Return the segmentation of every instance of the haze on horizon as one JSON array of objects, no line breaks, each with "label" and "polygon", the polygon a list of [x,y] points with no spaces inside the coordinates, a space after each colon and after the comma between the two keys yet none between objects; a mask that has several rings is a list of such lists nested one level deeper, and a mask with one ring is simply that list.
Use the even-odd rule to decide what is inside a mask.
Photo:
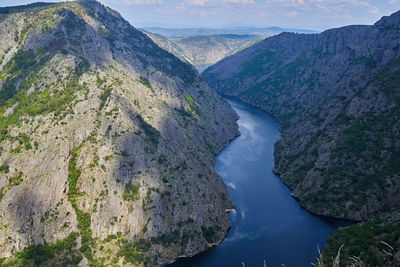
[{"label": "haze on horizon", "polygon": [[[321,30],[355,24],[372,24],[381,18],[400,10],[400,0],[384,0],[380,1],[368,0],[98,0],[103,4],[116,10],[133,25],[137,27],[193,28],[198,27],[212,28],[229,27],[263,27],[276,26],[295,29],[302,29]],[[0,0],[0,6],[10,6],[38,2],[33,0]],[[55,0],[38,0],[48,2],[60,2]]]}]

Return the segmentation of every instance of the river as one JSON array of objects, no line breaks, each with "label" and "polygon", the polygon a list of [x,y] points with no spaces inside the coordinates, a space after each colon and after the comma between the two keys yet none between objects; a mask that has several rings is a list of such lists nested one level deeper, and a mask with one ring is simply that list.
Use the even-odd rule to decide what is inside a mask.
[{"label": "river", "polygon": [[267,266],[312,266],[318,256],[318,247],[322,249],[328,237],[340,226],[346,225],[346,223],[334,220],[324,219],[310,213],[301,207],[298,201],[291,197],[290,192],[278,176],[272,173],[274,144],[280,137],[279,124],[272,116],[259,109],[233,99],[226,99],[240,117],[238,122],[241,135],[235,139],[217,156],[215,169],[227,186],[231,199],[236,207],[236,211],[230,214],[232,226],[225,240],[218,246],[189,259],[181,259],[169,267],[243,267],[242,262],[247,267],[262,267],[265,259]]}]

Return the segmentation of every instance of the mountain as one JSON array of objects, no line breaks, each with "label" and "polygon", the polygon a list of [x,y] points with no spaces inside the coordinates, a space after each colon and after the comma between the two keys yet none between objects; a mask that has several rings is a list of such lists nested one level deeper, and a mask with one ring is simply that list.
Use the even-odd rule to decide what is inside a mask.
[{"label": "mountain", "polygon": [[160,47],[172,54],[178,58],[182,61],[188,64],[190,64],[189,58],[188,60],[185,55],[185,51],[176,43],[174,41],[159,34],[153,33],[147,31],[142,29],[138,29],[148,36],[150,39]]},{"label": "mountain", "polygon": [[198,75],[195,69],[159,47],[144,34],[133,27],[116,12],[92,0],[34,5],[0,9],[0,128],[0,265],[5,266],[110,266],[114,265],[145,266],[164,264],[178,257],[194,255],[222,241],[230,224],[226,210],[232,208],[225,186],[213,169],[214,157],[237,133],[236,114]]},{"label": "mountain", "polygon": [[272,36],[285,31],[303,33],[316,33],[316,31],[308,30],[302,30],[286,29],[278,27],[259,28],[247,27],[213,29],[203,28],[188,28],[182,29],[149,27],[140,30],[150,37],[157,45],[171,53],[185,62],[192,64],[200,73],[210,66],[227,57],[262,40],[268,36]]},{"label": "mountain", "polygon": [[182,60],[191,64],[196,67],[199,72],[201,72],[208,67],[214,64],[220,60],[235,53],[236,52],[249,46],[262,39],[255,35],[237,35],[231,34],[209,35],[204,35],[184,37],[166,38],[158,34],[151,33],[143,30],[143,32],[149,36],[156,44],[173,54]]},{"label": "mountain", "polygon": [[270,112],[281,122],[282,137],[275,146],[275,170],[289,187],[293,189],[293,194],[305,208],[317,214],[365,222],[342,230],[329,239],[325,255],[329,257],[335,257],[340,245],[344,245],[341,255],[348,260],[346,256],[361,256],[366,264],[384,266],[385,253],[379,241],[387,242],[395,250],[389,253],[400,255],[400,218],[399,214],[400,200],[400,11],[388,17],[384,17],[373,26],[350,26],[325,31],[319,34],[306,34],[284,33],[269,38],[217,63],[202,73],[210,86],[222,94],[236,97]]},{"label": "mountain", "polygon": [[257,35],[261,37],[270,36],[278,34],[283,32],[306,33],[310,34],[313,33],[318,33],[318,31],[311,30],[291,29],[287,29],[279,27],[234,27],[212,28],[173,28],[151,27],[144,27],[145,30],[152,33],[159,34],[168,38],[175,37],[188,37],[192,36],[213,35],[229,34],[242,35]]},{"label": "mountain", "polygon": [[253,44],[262,38],[255,35],[244,35],[224,34],[219,35],[201,36],[194,36],[179,38],[170,38],[173,42],[180,46],[185,53],[185,58],[201,72],[203,71],[208,67],[214,64],[222,59],[235,53],[240,50]]}]

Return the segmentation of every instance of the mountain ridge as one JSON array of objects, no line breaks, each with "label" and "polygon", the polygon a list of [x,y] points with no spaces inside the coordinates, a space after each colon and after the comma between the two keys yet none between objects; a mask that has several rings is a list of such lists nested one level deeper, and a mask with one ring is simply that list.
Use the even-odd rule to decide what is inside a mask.
[{"label": "mountain ridge", "polygon": [[236,116],[229,106],[203,82],[195,69],[159,47],[145,35],[133,27],[116,12],[95,1],[65,2],[38,8],[21,8],[22,12],[4,14],[0,19],[0,64],[0,201],[0,262],[1,266],[108,265],[146,266],[167,264],[180,256],[192,256],[222,241],[230,224],[226,210],[232,208],[225,186],[213,169],[214,157],[237,133]]},{"label": "mountain ridge", "polygon": [[203,35],[229,34],[233,34],[242,35],[250,34],[262,36],[269,36],[281,33],[286,31],[290,32],[307,33],[318,33],[318,31],[310,30],[293,29],[289,29],[278,27],[272,26],[274,27],[233,27],[211,28],[174,28],[152,27],[141,27],[145,30],[151,32],[156,33],[169,38],[172,37],[185,37]]},{"label": "mountain ridge", "polygon": [[201,73],[203,70],[222,59],[263,39],[255,35],[218,34],[212,35],[199,35],[183,37],[167,38],[159,34],[149,32],[145,30],[141,30],[147,35],[158,45],[167,51],[173,54],[179,58],[184,62],[190,63],[192,65]]},{"label": "mountain ridge", "polygon": [[[399,141],[400,116],[399,105],[400,11],[384,18],[373,25],[357,25],[328,30],[318,34],[308,35],[304,34],[284,33],[269,38],[219,62],[205,70],[202,75],[211,87],[220,93],[235,97],[261,108],[274,115],[282,124],[282,137],[275,146],[275,172],[279,173],[286,184],[293,189],[293,194],[304,207],[317,214],[366,222],[343,231],[329,238],[326,253],[333,258],[341,245],[338,239],[354,245],[344,251],[342,257],[360,255],[348,253],[354,250],[363,254],[366,263],[379,265],[385,257],[381,252],[376,255],[379,245],[374,240],[381,238],[393,245],[397,254],[399,245],[399,232],[390,230],[399,225],[398,211],[400,206],[398,194],[400,190]],[[370,226],[381,230],[373,233],[368,242],[353,233],[358,231],[366,233]],[[388,224],[381,220],[382,217],[390,218]],[[363,244],[355,250],[356,243]]]}]

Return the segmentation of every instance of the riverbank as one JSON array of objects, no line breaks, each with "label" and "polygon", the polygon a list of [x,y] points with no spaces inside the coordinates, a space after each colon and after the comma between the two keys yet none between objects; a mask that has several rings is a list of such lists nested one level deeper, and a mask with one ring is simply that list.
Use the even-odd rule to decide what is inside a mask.
[{"label": "riverbank", "polygon": [[273,162],[274,143],[280,138],[280,123],[271,116],[261,110],[231,98],[226,98],[239,116],[238,124],[241,135],[232,140],[216,157],[215,169],[228,188],[229,194],[232,201],[236,206],[235,212],[230,213],[231,222],[232,226],[225,240],[218,246],[200,254],[188,259],[181,259],[169,266],[174,267],[191,266],[195,267],[206,266],[240,266],[242,261],[248,266],[262,266],[264,259],[269,266],[279,266],[283,264],[290,266],[308,266],[318,257],[318,247],[322,248],[330,235],[340,226],[342,222],[323,219],[312,214],[301,207],[297,200],[290,196],[291,192],[281,179],[272,172]]}]

